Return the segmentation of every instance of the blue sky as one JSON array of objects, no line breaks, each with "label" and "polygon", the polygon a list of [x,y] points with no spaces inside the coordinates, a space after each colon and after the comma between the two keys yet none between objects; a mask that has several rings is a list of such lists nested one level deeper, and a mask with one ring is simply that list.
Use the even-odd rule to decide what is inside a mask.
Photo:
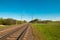
[{"label": "blue sky", "polygon": [[32,15],[34,19],[36,18],[44,20],[60,20],[60,0],[0,0],[0,19],[1,17],[4,18],[11,18],[21,20],[21,16],[22,16],[22,20],[28,20],[28,21],[32,19]]}]

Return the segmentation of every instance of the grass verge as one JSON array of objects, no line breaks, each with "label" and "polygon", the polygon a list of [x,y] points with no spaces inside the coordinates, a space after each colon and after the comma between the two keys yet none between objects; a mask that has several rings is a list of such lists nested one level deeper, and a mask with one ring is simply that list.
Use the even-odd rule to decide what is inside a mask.
[{"label": "grass verge", "polygon": [[35,40],[60,40],[60,23],[51,23],[49,24],[32,24],[33,33],[34,37]]}]

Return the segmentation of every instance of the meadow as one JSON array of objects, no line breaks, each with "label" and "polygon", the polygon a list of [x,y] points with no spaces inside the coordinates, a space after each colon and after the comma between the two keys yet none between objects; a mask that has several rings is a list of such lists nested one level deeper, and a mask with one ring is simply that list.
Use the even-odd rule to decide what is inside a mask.
[{"label": "meadow", "polygon": [[2,28],[6,28],[5,27],[4,25],[0,25],[0,29]]},{"label": "meadow", "polygon": [[41,24],[35,23],[32,24],[32,28],[33,32],[34,40],[60,40],[60,22],[56,23],[58,22],[54,22],[46,24],[43,24],[39,23]]}]

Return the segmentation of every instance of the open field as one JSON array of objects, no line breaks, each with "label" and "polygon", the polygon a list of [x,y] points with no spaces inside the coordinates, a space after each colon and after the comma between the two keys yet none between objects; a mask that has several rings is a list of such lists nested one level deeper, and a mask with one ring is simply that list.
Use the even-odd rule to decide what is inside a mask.
[{"label": "open field", "polygon": [[49,23],[47,24],[32,24],[33,34],[35,38],[35,40],[60,40],[60,23]]}]

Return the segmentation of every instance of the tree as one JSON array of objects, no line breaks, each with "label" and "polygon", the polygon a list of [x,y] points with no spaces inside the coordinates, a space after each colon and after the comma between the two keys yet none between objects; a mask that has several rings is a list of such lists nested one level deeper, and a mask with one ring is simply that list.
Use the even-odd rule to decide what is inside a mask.
[{"label": "tree", "polygon": [[9,18],[6,19],[0,18],[0,25],[12,25],[17,23],[18,24],[26,23],[27,21],[24,20],[24,21],[17,20]]},{"label": "tree", "polygon": [[3,19],[1,17],[0,19],[0,25],[4,24],[3,23]]},{"label": "tree", "polygon": [[16,20],[10,18],[6,19],[4,19],[0,18],[0,25],[9,25],[16,24]]},{"label": "tree", "polygon": [[16,20],[9,18],[8,19],[4,19],[3,25],[9,25],[16,24]]},{"label": "tree", "polygon": [[33,19],[35,20],[31,20],[30,23],[36,23],[40,21],[39,19]]},{"label": "tree", "polygon": [[22,22],[26,23],[28,21],[25,20]]}]

